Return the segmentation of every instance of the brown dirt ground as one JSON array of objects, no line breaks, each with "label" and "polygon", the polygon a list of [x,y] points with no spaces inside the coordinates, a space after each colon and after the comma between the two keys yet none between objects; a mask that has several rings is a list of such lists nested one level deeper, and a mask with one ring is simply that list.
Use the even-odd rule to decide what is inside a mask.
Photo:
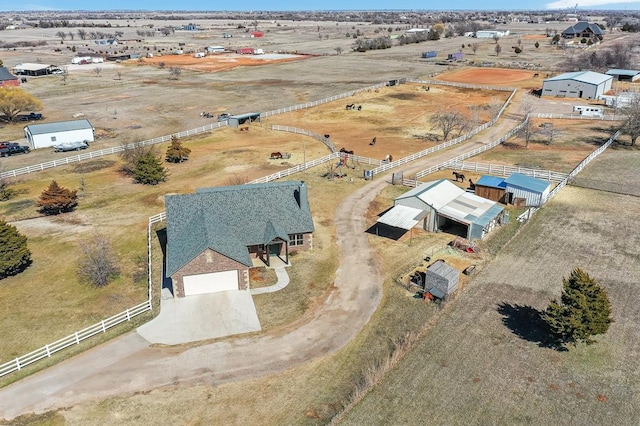
[{"label": "brown dirt ground", "polygon": [[144,58],[140,65],[157,65],[162,62],[168,67],[177,67],[196,71],[213,72],[223,71],[239,67],[252,66],[259,66],[277,63],[290,62],[304,59],[308,56],[300,56],[292,58],[278,59],[268,59],[236,54],[224,54],[220,55],[212,55],[201,58],[195,58],[191,55],[168,55],[158,56],[151,58]]},{"label": "brown dirt ground", "polygon": [[473,68],[454,71],[449,73],[439,75],[437,78],[444,81],[478,84],[498,84],[502,85],[527,80],[534,77],[534,73],[529,71],[491,68],[483,68],[479,69]]}]

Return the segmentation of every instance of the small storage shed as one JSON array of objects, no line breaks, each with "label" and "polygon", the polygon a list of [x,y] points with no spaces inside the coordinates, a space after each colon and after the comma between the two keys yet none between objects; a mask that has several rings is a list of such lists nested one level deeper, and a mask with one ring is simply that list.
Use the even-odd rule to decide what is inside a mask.
[{"label": "small storage shed", "polygon": [[488,175],[484,175],[475,183],[475,194],[481,197],[498,202],[506,204],[506,184],[504,178]]},{"label": "small storage shed", "polygon": [[228,125],[231,127],[238,127],[241,125],[253,122],[260,121],[260,113],[255,112],[253,113],[248,113],[237,115],[233,115],[228,118]]},{"label": "small storage shed", "polygon": [[6,67],[0,67],[0,87],[9,86],[19,86],[20,82],[20,80],[9,72]]},{"label": "small storage shed", "polygon": [[459,271],[441,260],[435,262],[427,268],[425,280],[425,291],[427,291],[437,298],[443,299],[454,292],[458,288],[459,278]]},{"label": "small storage shed", "polygon": [[507,201],[512,204],[515,198],[522,198],[526,200],[526,206],[530,206],[539,207],[543,205],[546,200],[550,190],[551,185],[550,182],[535,178],[519,173],[514,173],[505,180],[506,185]]},{"label": "small storage shed", "polygon": [[611,69],[606,72],[607,75],[613,76],[616,80],[620,81],[624,81],[633,82],[640,80],[640,71],[638,70],[615,69]]},{"label": "small storage shed", "polygon": [[87,119],[41,124],[28,125],[24,128],[25,136],[27,140],[34,149],[49,147],[60,144],[85,141],[89,143],[94,141],[94,128]]}]

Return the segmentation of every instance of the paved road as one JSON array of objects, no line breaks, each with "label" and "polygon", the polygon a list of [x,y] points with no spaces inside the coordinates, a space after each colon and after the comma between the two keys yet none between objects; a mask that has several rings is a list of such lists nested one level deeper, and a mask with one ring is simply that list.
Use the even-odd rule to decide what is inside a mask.
[{"label": "paved road", "polygon": [[[265,335],[219,342],[189,349],[173,348],[151,348],[146,341],[134,332],[122,336],[0,390],[0,414],[7,420],[28,412],[40,412],[116,395],[131,393],[177,383],[226,382],[280,372],[318,356],[336,352],[354,338],[378,307],[382,293],[382,277],[367,239],[365,213],[370,203],[387,184],[389,178],[377,179],[349,196],[341,203],[336,212],[337,241],[341,262],[336,274],[335,288],[325,302],[312,316],[284,335]],[[436,155],[426,157],[403,168],[406,176],[454,157],[496,139],[518,124],[517,117],[509,115],[483,134],[483,142],[467,142]]]}]

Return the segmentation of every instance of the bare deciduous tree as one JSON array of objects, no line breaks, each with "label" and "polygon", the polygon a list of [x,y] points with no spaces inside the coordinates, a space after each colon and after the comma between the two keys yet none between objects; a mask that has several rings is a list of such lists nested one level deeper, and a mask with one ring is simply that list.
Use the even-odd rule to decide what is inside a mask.
[{"label": "bare deciduous tree", "polygon": [[640,96],[635,96],[630,102],[627,106],[621,108],[621,112],[627,116],[621,128],[622,132],[630,137],[632,146],[635,145],[637,140],[640,135]]},{"label": "bare deciduous tree", "polygon": [[471,48],[473,52],[474,56],[475,55],[479,47],[479,43],[473,43],[471,46]]},{"label": "bare deciduous tree", "polygon": [[503,102],[499,99],[495,97],[492,97],[487,105],[487,107],[490,117],[493,118],[499,113],[503,105]]},{"label": "bare deciduous tree", "polygon": [[[525,141],[525,145],[527,149],[532,138],[536,134],[536,130],[531,119],[530,118],[522,128],[519,133]],[[529,96],[523,98],[520,104],[522,113],[525,119],[533,112],[534,104],[532,98]]]},{"label": "bare deciduous tree", "polygon": [[118,79],[118,80],[122,80],[122,71],[120,70],[116,70],[116,75]]},{"label": "bare deciduous tree", "polygon": [[338,55],[341,55],[343,50],[342,47],[338,47],[334,48],[334,49]]},{"label": "bare deciduous tree", "polygon": [[62,41],[63,43],[67,36],[67,33],[62,31],[58,31],[56,34],[56,37],[58,37],[61,39],[61,43]]},{"label": "bare deciduous tree", "polygon": [[96,76],[100,76],[100,75],[102,71],[102,67],[98,66],[95,66],[93,70],[96,75]]},{"label": "bare deciduous tree", "polygon": [[180,78],[182,71],[182,69],[177,67],[171,67],[170,69],[169,67],[170,77],[171,78],[177,80]]},{"label": "bare deciduous tree", "polygon": [[499,56],[500,52],[501,54],[502,49],[501,45],[498,43],[496,43],[495,48],[496,57],[497,56]]},{"label": "bare deciduous tree", "polygon": [[86,40],[87,35],[87,31],[81,28],[77,30],[77,33],[81,40]]},{"label": "bare deciduous tree", "polygon": [[68,34],[68,38],[69,37],[71,41],[73,41],[75,37],[75,34],[73,32],[69,32]]},{"label": "bare deciduous tree", "polygon": [[430,122],[432,125],[431,129],[437,129],[441,131],[443,135],[443,140],[447,140],[450,135],[455,131],[462,132],[466,126],[466,118],[456,111],[445,111],[443,112],[438,112],[431,117]]},{"label": "bare deciduous tree", "polygon": [[83,242],[80,246],[81,254],[77,272],[81,279],[98,287],[102,287],[108,284],[108,282],[118,276],[120,271],[117,265],[117,260],[112,248],[110,240],[106,235],[96,234],[88,241]]}]

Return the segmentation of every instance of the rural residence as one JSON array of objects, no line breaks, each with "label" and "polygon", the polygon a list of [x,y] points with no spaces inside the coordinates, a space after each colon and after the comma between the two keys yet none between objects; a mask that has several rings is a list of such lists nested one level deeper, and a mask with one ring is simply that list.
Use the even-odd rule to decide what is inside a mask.
[{"label": "rural residence", "polygon": [[601,41],[605,33],[597,24],[584,21],[580,21],[582,22],[578,22],[564,30],[561,34],[563,38],[571,39],[576,38],[596,38]]},{"label": "rural residence", "polygon": [[290,252],[312,249],[312,234],[314,227],[309,205],[306,183],[299,181],[290,181],[198,189],[192,194],[166,196],[167,231],[166,276],[172,279],[174,297],[178,297],[232,290],[246,290],[249,286],[249,269],[258,266],[271,266],[274,262],[288,265]]}]

